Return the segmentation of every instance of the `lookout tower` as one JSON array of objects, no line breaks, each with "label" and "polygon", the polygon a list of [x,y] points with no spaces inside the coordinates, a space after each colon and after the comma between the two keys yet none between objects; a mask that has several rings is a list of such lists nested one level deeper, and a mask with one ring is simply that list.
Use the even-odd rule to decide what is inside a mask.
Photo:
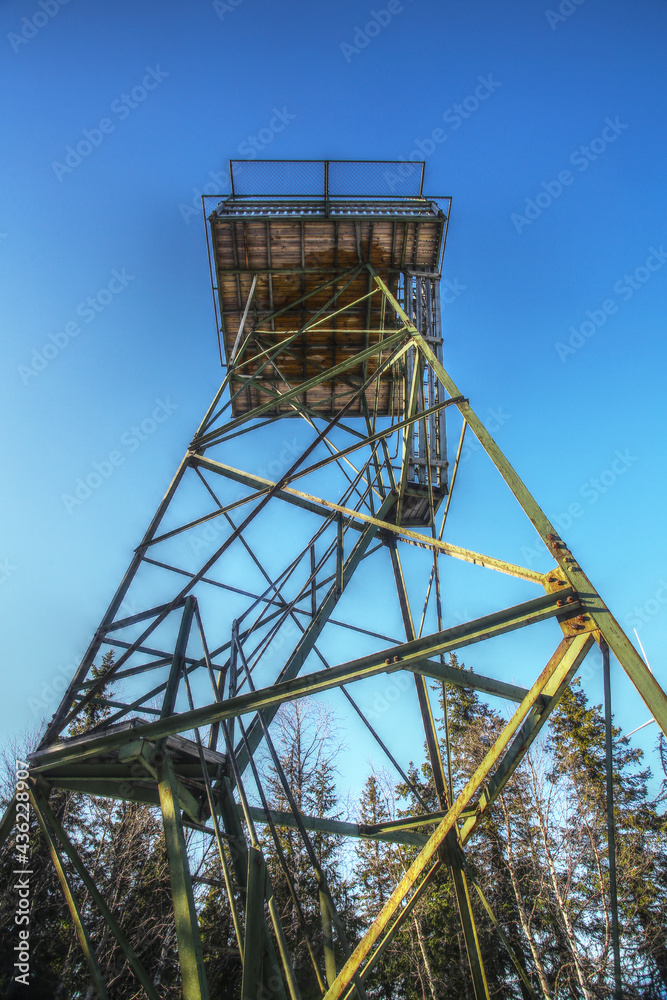
[{"label": "lookout tower", "polygon": [[[99,997],[109,996],[85,916],[94,905],[148,999],[161,1000],[154,972],[141,958],[144,949],[101,893],[49,803],[51,793],[60,789],[147,805],[159,815],[165,835],[182,990],[185,1000],[209,1000],[206,928],[200,925],[204,893],[216,890],[216,902],[229,917],[230,980],[242,1000],[364,999],[368,981],[420,900],[447,879],[460,916],[465,992],[479,1000],[490,998],[478,923],[501,936],[524,996],[536,996],[531,978],[466,858],[471,837],[486,837],[495,804],[592,648],[599,644],[607,679],[611,649],[663,731],[667,733],[667,698],[597,591],[444,367],[439,288],[451,200],[423,194],[423,167],[378,162],[241,162],[230,165],[231,195],[203,199],[223,382],[203,418],[35,752],[23,784],[45,838]],[[279,707],[326,693],[349,713],[349,734],[357,754],[364,741],[422,806],[414,814],[363,824],[307,813],[276,751],[275,724]],[[552,568],[542,573],[507,559],[506,540],[492,510],[492,554],[464,546],[453,533],[450,505],[459,497],[465,436],[475,435],[479,457],[495,467],[498,488],[542,542]],[[412,853],[393,886],[381,885],[377,912],[353,936],[338,911],[312,837],[322,831],[339,838],[405,845]],[[471,776],[457,775],[451,752],[447,704],[454,687],[505,703]],[[295,438],[266,469],[257,466],[266,440],[288,421]],[[297,885],[280,844],[280,830],[292,832],[310,876]],[[470,573],[477,615],[452,613],[459,572]],[[421,797],[409,770],[410,760],[429,765],[434,790],[432,800]],[[289,886],[294,918],[287,924],[276,903],[272,876]],[[473,644],[485,670],[463,670],[450,655]],[[191,862],[215,845],[215,878],[201,877]],[[279,808],[265,786],[267,754],[283,796]],[[14,834],[16,799],[0,824],[0,842]],[[367,710],[397,691],[396,715]],[[613,864],[613,800],[609,790],[609,869]],[[457,445],[448,467],[446,425]],[[527,685],[510,680],[520,665]],[[606,749],[611,762],[611,715]]]}]

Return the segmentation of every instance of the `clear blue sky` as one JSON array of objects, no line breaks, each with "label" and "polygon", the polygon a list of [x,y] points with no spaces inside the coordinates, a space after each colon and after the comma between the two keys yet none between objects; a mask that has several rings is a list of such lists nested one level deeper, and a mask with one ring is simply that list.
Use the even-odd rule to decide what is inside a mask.
[{"label": "clear blue sky", "polygon": [[[226,161],[253,154],[278,158],[408,158],[419,149],[426,160],[426,191],[454,197],[444,272],[450,288],[445,309],[446,365],[567,540],[621,621],[637,628],[656,674],[666,683],[667,591],[665,412],[667,257],[664,54],[667,37],[667,4],[658,0],[587,0],[575,3],[410,0],[325,4],[260,0],[184,3],[6,2],[0,7],[0,32],[5,100],[2,135],[0,245],[2,306],[0,548],[0,610],[3,690],[0,725],[8,736],[38,725],[42,714],[29,700],[48,701],[51,683],[82,653],[220,378],[199,193],[225,190]],[[123,459],[81,505],[67,507],[63,495],[114,451]],[[648,717],[615,664],[616,715],[627,731]],[[541,570],[549,563],[530,554],[534,536],[527,529],[513,538],[516,558]],[[133,431],[160,406],[163,419],[149,435]],[[648,750],[655,744],[655,725],[635,737]],[[485,533],[462,522],[463,545]],[[585,683],[595,699],[602,697],[598,672]]]}]

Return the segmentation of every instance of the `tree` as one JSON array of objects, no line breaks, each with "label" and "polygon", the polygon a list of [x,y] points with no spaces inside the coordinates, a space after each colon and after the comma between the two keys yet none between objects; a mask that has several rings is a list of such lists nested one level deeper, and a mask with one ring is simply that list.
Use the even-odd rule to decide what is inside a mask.
[{"label": "tree", "polygon": [[205,876],[219,884],[209,886],[199,916],[199,921],[209,993],[220,1000],[235,1000],[240,994],[242,979],[242,966],[241,957],[235,935],[229,905],[225,891],[220,885],[220,874],[219,861],[211,859],[210,864],[204,869]]},{"label": "tree", "polygon": [[[28,857],[30,861],[29,887],[30,891],[30,981],[29,994],[35,1000],[53,1000],[57,997],[83,996],[88,977],[84,968],[66,904],[45,842],[33,818],[30,825]],[[14,982],[16,954],[14,949],[18,942],[18,928],[15,922],[17,895],[13,888],[19,877],[15,872],[19,868],[13,840],[10,836],[0,848],[0,877],[5,890],[0,898],[0,996],[10,998],[26,996],[25,986]],[[71,793],[59,792],[52,797],[52,808],[59,821],[72,828],[78,821],[73,813]],[[11,798],[4,792],[1,803],[3,813]]]},{"label": "tree", "polygon": [[[660,796],[652,800],[648,794],[649,768],[641,769],[643,751],[633,748],[617,727],[613,727],[614,800],[623,976],[628,996],[667,996],[667,829],[664,816],[658,812]],[[577,910],[581,915],[583,902],[598,907],[597,923],[591,919],[589,933],[608,939],[608,890],[607,865],[605,728],[600,705],[592,706],[576,681],[565,693],[553,716],[547,745],[553,762],[549,779],[570,790],[574,799],[577,819],[571,838],[580,830],[586,843],[587,857],[582,860],[580,877],[576,890],[578,897]],[[609,957],[605,950],[597,983],[599,990],[608,987],[610,978]],[[596,899],[590,891],[591,877],[596,881]]]},{"label": "tree", "polygon": [[[324,944],[319,871],[325,880],[339,918],[351,947],[359,930],[350,880],[343,872],[342,836],[320,829],[307,832],[314,856],[314,863],[299,831],[293,827],[279,826],[277,832],[279,846],[273,843],[266,828],[264,850],[283,927],[293,958],[303,996],[318,995],[317,978],[313,965],[313,957],[322,977]],[[268,756],[264,764],[264,784],[271,809],[290,813],[290,797],[300,814],[321,819],[340,819],[343,811],[339,809],[335,761],[343,745],[336,734],[339,727],[330,709],[322,703],[299,701],[280,707],[271,729],[278,764]],[[333,934],[338,969],[344,961],[340,935]],[[290,888],[291,880],[298,905]],[[288,795],[283,782],[283,776],[289,789]]]},{"label": "tree", "polygon": [[[359,842],[356,848],[355,876],[358,913],[365,927],[370,925],[390,895],[396,883],[404,873],[406,858],[402,856],[399,846],[372,839]],[[366,985],[368,996],[376,1000],[390,1000],[416,979],[427,977],[428,958],[425,951],[420,915],[413,914],[412,922],[391,942],[384,955],[380,966],[373,971]],[[394,788],[386,774],[372,773],[366,781],[359,804],[359,822],[372,826],[395,817]],[[421,938],[422,950],[418,960],[415,951],[417,929]]]},{"label": "tree", "polygon": [[[49,795],[49,805],[97,887],[165,1000],[180,997],[171,891],[164,838],[154,810],[144,804],[89,797],[57,789]],[[95,995],[64,896],[46,845],[31,809],[29,853],[31,867],[30,996],[42,1000],[88,999]],[[144,996],[119,945],[75,870],[61,849],[63,865],[77,902],[98,964],[112,1000],[130,1000]],[[23,996],[22,987],[12,982],[16,928],[14,922],[15,894],[6,892],[0,900],[0,995]],[[109,714],[108,707],[91,701],[68,730],[70,736],[81,736]],[[0,848],[0,874],[9,886],[16,863],[14,839],[11,835]],[[1,804],[6,807],[13,791],[15,753],[7,753]],[[114,662],[112,652],[93,671],[96,678],[104,675]],[[32,747],[39,742],[35,735],[24,743]]]},{"label": "tree", "polygon": [[[473,996],[457,902],[449,867],[444,863],[387,952],[380,968],[370,977],[378,997],[453,998]],[[504,721],[485,704],[472,689],[455,687],[447,689],[448,727],[455,797],[493,743]],[[466,847],[467,875],[479,881],[515,947],[520,934],[519,923],[512,901],[507,872],[493,837],[489,837],[492,820],[485,820],[485,837],[477,837]],[[378,805],[378,778],[372,775],[364,789],[359,814],[390,819],[393,808],[398,816],[418,815],[440,809],[430,763],[425,762],[418,767],[411,763],[406,780],[397,783]],[[398,882],[417,853],[417,848],[372,843],[358,847],[356,875],[363,888],[370,916],[375,917],[382,903],[382,883],[377,880],[389,871],[392,886]],[[522,997],[509,958],[472,889],[472,904],[492,995],[509,998]],[[443,727],[440,753],[446,762],[447,748]],[[444,717],[443,689],[437,688]],[[434,826],[420,827],[420,833],[429,834]],[[459,667],[454,653],[449,662]]]},{"label": "tree", "polygon": [[[70,724],[67,731],[70,737],[79,736],[84,734],[99,724],[112,713],[108,705],[99,704],[99,699],[105,699],[113,697],[113,692],[108,690],[108,686],[105,682],[100,691],[97,699],[92,699],[82,708],[77,716]],[[114,652],[111,648],[104,656],[100,667],[92,664],[90,676],[92,681],[96,681],[105,676],[113,667],[115,660]]]}]

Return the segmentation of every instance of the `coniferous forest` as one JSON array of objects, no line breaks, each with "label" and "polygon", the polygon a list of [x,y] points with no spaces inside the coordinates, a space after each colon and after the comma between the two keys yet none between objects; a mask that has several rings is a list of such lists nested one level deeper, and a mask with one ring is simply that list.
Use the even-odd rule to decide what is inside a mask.
[{"label": "coniferous forest", "polygon": [[[566,692],[541,741],[533,745],[477,835],[466,846],[467,877],[491,996],[504,1000],[542,997],[546,1000],[596,1000],[613,996],[613,969],[606,816],[604,717],[576,682]],[[321,996],[325,976],[320,892],[323,875],[350,946],[359,939],[419,850],[416,845],[367,839],[351,841],[325,831],[311,830],[307,849],[297,828],[257,823],[254,832],[265,858],[273,893],[303,1000]],[[56,793],[50,804],[148,973],[159,996],[173,1000],[181,994],[167,855],[158,812],[147,805]],[[667,998],[667,783],[663,773],[659,794],[649,796],[650,774],[639,751],[614,729],[614,780],[618,894],[623,992],[626,1000]],[[359,801],[342,800],[337,783],[337,760],[341,745],[336,718],[321,702],[284,705],[271,728],[280,766],[267,754],[261,763],[266,803],[274,812],[289,812],[291,798],[303,815],[371,824],[438,809],[430,765],[415,760],[401,778],[361,762],[368,772]],[[444,863],[365,983],[368,1000],[474,1000],[450,870]],[[28,990],[12,982],[15,938],[13,896],[5,892],[0,903],[0,996],[39,1000],[92,1000],[96,995],[46,846],[35,823],[30,834],[33,894],[31,916],[32,984]],[[223,882],[215,841],[190,828],[187,835],[211,998],[240,998],[241,964],[234,924]],[[446,688],[453,795],[457,793],[488,750],[506,720],[469,688]],[[130,973],[124,954],[75,871],[69,870],[82,915],[111,1000],[138,1000],[146,995]],[[0,851],[3,885],[12,885],[13,838]],[[16,747],[6,748],[7,778],[2,790],[3,808],[7,803]],[[92,708],[76,732],[98,722],[100,710]],[[338,968],[345,959],[335,927],[333,936]],[[667,749],[661,737],[661,758],[667,764]],[[243,914],[243,897],[237,892],[236,907]],[[513,961],[526,970],[523,982]]]}]

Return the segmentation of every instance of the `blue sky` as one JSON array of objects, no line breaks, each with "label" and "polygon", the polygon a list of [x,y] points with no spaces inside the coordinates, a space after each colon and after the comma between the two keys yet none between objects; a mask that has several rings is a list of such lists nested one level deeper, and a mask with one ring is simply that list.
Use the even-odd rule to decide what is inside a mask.
[{"label": "blue sky", "polygon": [[[2,309],[0,547],[0,621],[3,632],[1,730],[17,736],[55,710],[53,680],[72,672],[221,378],[199,194],[227,191],[227,160],[255,155],[279,158],[426,159],[426,192],[454,197],[443,276],[449,283],[444,313],[446,365],[627,629],[637,628],[655,673],[667,681],[667,546],[664,527],[667,244],[664,57],[667,5],[659,0],[512,3],[417,0],[315,4],[261,0],[186,3],[10,2],[0,7],[0,32],[5,94],[0,231]],[[613,672],[616,719],[628,731],[648,717],[616,663]],[[494,544],[493,511],[478,515],[472,494],[463,544]],[[533,532],[513,524],[516,559],[541,570],[549,564],[533,551]],[[78,506],[62,500],[98,465],[110,473]],[[586,689],[601,699],[600,672],[590,671]],[[635,737],[649,751],[655,743],[655,725]]]}]

